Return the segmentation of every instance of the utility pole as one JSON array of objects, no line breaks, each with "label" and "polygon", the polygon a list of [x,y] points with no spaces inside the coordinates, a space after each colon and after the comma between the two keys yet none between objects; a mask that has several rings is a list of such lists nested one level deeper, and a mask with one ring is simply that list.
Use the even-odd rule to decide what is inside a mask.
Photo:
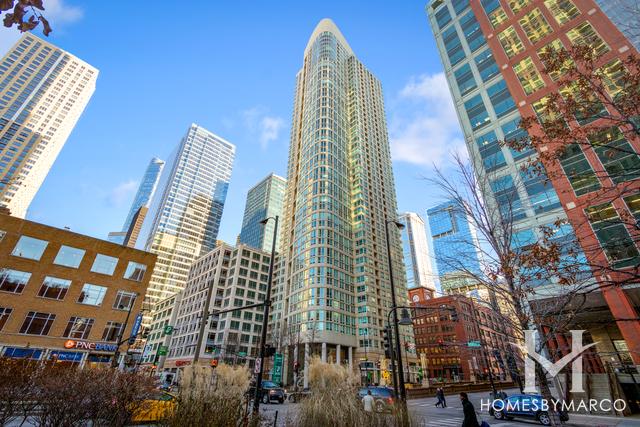
[{"label": "utility pole", "polygon": [[215,278],[210,281],[208,288],[205,303],[201,317],[201,320],[199,328],[193,364],[195,366],[199,360],[205,329],[207,324],[209,320],[209,314],[210,302],[214,286]]},{"label": "utility pole", "polygon": [[122,338],[127,327],[129,320],[131,312],[135,304],[138,295],[136,294],[130,304],[128,309],[127,314],[124,325],[120,330],[117,337],[116,348],[114,352],[114,355],[112,360],[111,367],[115,369],[118,365],[119,352],[120,346],[123,342]]}]

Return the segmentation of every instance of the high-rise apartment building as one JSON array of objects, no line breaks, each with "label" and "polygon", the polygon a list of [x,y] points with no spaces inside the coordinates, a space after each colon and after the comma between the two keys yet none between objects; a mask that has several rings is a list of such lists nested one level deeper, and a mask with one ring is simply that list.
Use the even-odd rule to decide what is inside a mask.
[{"label": "high-rise apartment building", "polygon": [[[637,228],[625,223],[622,218],[638,218],[640,210],[639,180],[636,172],[640,163],[640,142],[636,133],[626,132],[625,125],[613,126],[584,144],[576,144],[559,162],[543,161],[549,177],[526,173],[521,166],[527,157],[537,154],[535,150],[513,151],[498,142],[527,134],[517,128],[520,117],[535,117],[548,95],[561,92],[556,77],[546,73],[540,54],[548,49],[570,49],[574,46],[591,46],[598,55],[595,67],[608,73],[629,55],[639,54],[632,44],[609,18],[616,20],[609,7],[600,8],[598,3],[616,3],[590,0],[482,0],[478,2],[455,0],[436,0],[428,3],[427,10],[476,173],[491,179],[490,188],[481,189],[487,202],[502,208],[507,200],[517,222],[514,239],[521,245],[540,237],[540,226],[568,217],[569,224],[558,231],[560,235],[576,237],[590,265],[608,267],[608,274],[595,273],[595,279],[603,285],[589,308],[590,319],[602,323],[606,318],[615,326],[605,330],[598,327],[588,330],[600,353],[626,353],[636,364],[640,363],[640,322],[627,320],[637,318],[637,290],[623,286],[607,286],[610,281],[622,281],[640,262]],[[584,126],[587,120],[566,117],[570,129]],[[629,171],[625,178],[612,181],[609,174],[614,170]],[[606,117],[589,121],[591,126],[607,127]],[[594,96],[613,97],[608,92]]]},{"label": "high-rise apartment building", "polygon": [[[257,184],[248,191],[243,219],[242,227],[239,238],[239,242],[260,249],[270,252],[272,247],[274,226],[274,222],[270,221],[263,225],[261,221],[266,218],[278,216],[282,219],[282,214],[283,204],[287,180],[272,173]],[[280,252],[280,234],[276,238],[276,251]]]},{"label": "high-rise apartment building", "polygon": [[405,226],[402,233],[403,254],[406,272],[407,284],[408,289],[419,287],[426,288],[435,291],[435,276],[432,268],[431,259],[431,252],[427,241],[425,224],[423,220],[417,213],[407,212],[400,215],[400,220]]},{"label": "high-rise apartment building", "polygon": [[67,52],[29,33],[25,33],[0,61],[0,207],[7,207],[12,215],[24,218],[27,210],[92,95],[95,89],[98,70]]},{"label": "high-rise apartment building", "polygon": [[442,290],[447,293],[453,291],[457,288],[467,287],[477,282],[474,278],[483,275],[480,260],[480,247],[475,228],[462,209],[458,207],[455,201],[447,201],[431,208],[427,212],[437,269]]},{"label": "high-rise apartment building", "polygon": [[152,199],[157,187],[165,162],[160,159],[153,157],[150,162],[141,181],[124,224],[120,232],[115,232],[109,233],[109,241],[132,247],[135,247],[140,231]]},{"label": "high-rise apartment building", "polygon": [[158,188],[158,193],[152,202],[150,212],[151,221],[146,221],[141,235],[147,236],[146,246],[147,250],[158,255],[158,261],[154,270],[146,297],[151,307],[156,303],[182,290],[185,286],[191,265],[197,257],[213,249],[215,245],[228,187],[235,155],[235,146],[220,137],[197,125],[192,124],[164,169]]},{"label": "high-rise apartment building", "polygon": [[[323,19],[316,27],[305,49],[302,69],[297,74],[281,247],[285,262],[285,285],[284,326],[290,334],[303,334],[304,346],[293,350],[301,366],[306,366],[311,352],[326,360],[348,361],[352,367],[354,358],[378,359],[383,356],[382,333],[391,305],[390,273],[387,262],[385,222],[395,220],[398,214],[381,84],[377,78],[360,62],[339,30],[331,20]],[[391,222],[390,229],[393,268],[398,304],[406,304],[408,299],[399,230]],[[404,330],[404,339],[411,345],[413,340],[412,330]]]}]

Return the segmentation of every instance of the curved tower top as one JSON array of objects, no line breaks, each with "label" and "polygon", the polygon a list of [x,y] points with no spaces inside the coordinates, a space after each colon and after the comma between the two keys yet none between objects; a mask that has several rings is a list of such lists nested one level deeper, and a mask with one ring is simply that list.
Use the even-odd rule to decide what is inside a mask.
[{"label": "curved tower top", "polygon": [[332,33],[343,47],[347,50],[349,54],[354,55],[354,54],[348,43],[338,28],[332,20],[328,18],[323,18],[318,24],[315,28],[309,40],[305,49],[304,54],[306,56],[314,42],[320,34],[324,32],[328,32]]}]

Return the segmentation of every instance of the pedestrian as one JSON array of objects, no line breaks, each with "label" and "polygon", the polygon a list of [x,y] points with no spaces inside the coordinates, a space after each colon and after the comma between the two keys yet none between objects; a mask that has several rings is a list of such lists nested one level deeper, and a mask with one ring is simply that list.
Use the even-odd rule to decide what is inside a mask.
[{"label": "pedestrian", "polygon": [[440,388],[441,399],[443,408],[445,408],[447,407],[445,393],[443,388]]},{"label": "pedestrian", "polygon": [[469,401],[467,393],[461,391],[460,398],[463,408],[464,419],[463,420],[462,427],[480,427],[477,418],[475,410],[471,402]]},{"label": "pedestrian", "polygon": [[364,411],[369,413],[373,413],[374,399],[372,395],[371,390],[367,390],[367,394],[363,397]]},{"label": "pedestrian", "polygon": [[437,403],[436,401],[435,407],[441,406],[442,405],[441,388],[437,388],[436,393]]}]

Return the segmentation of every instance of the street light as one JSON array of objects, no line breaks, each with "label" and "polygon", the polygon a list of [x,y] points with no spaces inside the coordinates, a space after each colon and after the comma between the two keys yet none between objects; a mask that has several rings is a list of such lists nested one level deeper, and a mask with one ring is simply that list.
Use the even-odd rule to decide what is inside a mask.
[{"label": "street light", "polygon": [[254,415],[259,415],[259,410],[260,400],[265,353],[266,342],[269,311],[271,303],[271,293],[273,274],[275,254],[279,216],[264,218],[259,224],[266,225],[270,219],[274,219],[274,228],[268,278],[266,294],[264,304],[263,321],[261,335],[260,355],[259,358],[260,363],[255,384],[254,405]]},{"label": "street light", "polygon": [[395,219],[391,220],[386,220],[385,225],[386,241],[389,273],[391,289],[393,321],[393,325],[395,337],[395,345],[398,362],[397,364],[398,370],[398,380],[400,397],[403,402],[406,402],[406,393],[404,376],[404,372],[402,364],[402,358],[400,340],[399,326],[397,312],[397,304],[395,291],[390,240],[389,225],[391,222],[400,230],[404,229],[404,224]]},{"label": "street light", "polygon": [[[118,360],[120,353],[120,347],[124,342],[122,339],[127,327],[129,321],[130,315],[139,294],[136,293],[130,303],[128,309],[127,314],[124,325],[120,330],[117,337],[116,347],[111,365],[113,369],[118,366]],[[124,310],[125,306],[121,304],[118,308]]]}]

